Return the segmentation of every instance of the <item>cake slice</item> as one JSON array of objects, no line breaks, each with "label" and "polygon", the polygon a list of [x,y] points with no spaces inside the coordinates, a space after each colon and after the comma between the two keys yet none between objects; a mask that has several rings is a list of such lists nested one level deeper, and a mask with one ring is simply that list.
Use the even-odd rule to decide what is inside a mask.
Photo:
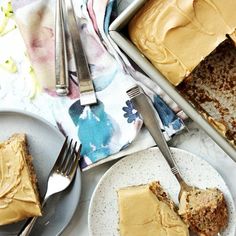
[{"label": "cake slice", "polygon": [[168,197],[158,182],[154,182],[149,185],[145,185],[135,186],[123,188],[118,190],[119,210],[119,214],[120,218],[119,223],[119,228],[121,236],[142,236],[146,235],[151,236],[188,236],[189,234],[188,227],[181,219],[174,210],[174,204]]},{"label": "cake slice", "polygon": [[36,179],[32,163],[32,159],[28,152],[27,147],[26,138],[25,134],[15,134],[6,141],[0,144],[0,225],[10,224],[24,219],[30,217],[41,216],[41,208],[39,200],[39,196],[37,188]]},{"label": "cake slice", "polygon": [[226,202],[222,192],[215,188],[211,189],[204,190],[200,189],[193,189],[192,191],[183,193],[180,200],[179,213],[182,218],[189,226],[192,231],[196,233],[200,236],[216,236],[218,232],[220,232],[227,225],[228,219],[228,215]]}]

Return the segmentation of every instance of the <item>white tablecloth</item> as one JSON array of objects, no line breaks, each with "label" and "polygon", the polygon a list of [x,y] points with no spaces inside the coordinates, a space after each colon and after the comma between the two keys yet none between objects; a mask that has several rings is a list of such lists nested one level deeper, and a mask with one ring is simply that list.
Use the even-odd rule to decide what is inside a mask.
[{"label": "white tablecloth", "polygon": [[[193,153],[198,155],[209,162],[221,174],[231,191],[234,201],[236,200],[236,187],[235,183],[236,175],[236,164],[195,124],[190,121],[188,125],[189,130],[185,130],[182,134],[177,135],[171,142],[171,145],[180,148],[191,151]],[[71,222],[68,227],[64,232],[63,235],[78,236],[88,236],[88,227],[87,223],[88,215],[88,208],[92,193],[99,180],[105,172],[115,161],[104,164],[82,173],[82,191],[80,203],[77,208],[77,210]],[[1,108],[19,108],[29,110],[29,104],[26,105],[24,99],[16,99],[21,92],[27,94],[27,91],[22,91],[22,86],[17,75],[6,73],[2,73],[0,80],[0,99],[4,97],[6,102],[1,104]],[[1,57],[4,57],[4,53],[11,52],[15,59],[23,65],[22,67],[21,76],[25,78],[25,81],[30,80],[27,70],[30,68],[26,58],[23,62],[22,60],[24,51],[19,52],[19,48],[24,47],[23,42],[16,30],[15,32],[9,33],[0,44],[0,49]],[[54,121],[53,117],[48,117],[50,107],[44,106],[42,104],[47,102],[47,97],[45,97],[45,101],[32,100],[30,107],[30,111],[34,112],[46,118],[50,121]],[[146,142],[150,144],[150,137],[147,133],[142,136],[147,138],[137,139],[135,145]],[[118,1],[119,10],[122,11],[132,0]],[[13,107],[9,107],[7,101],[12,104],[12,98],[15,102]],[[132,152],[136,149],[132,145],[128,152]],[[29,83],[29,94],[30,92],[30,86],[34,86],[34,84]],[[9,87],[14,88],[13,90]]]}]

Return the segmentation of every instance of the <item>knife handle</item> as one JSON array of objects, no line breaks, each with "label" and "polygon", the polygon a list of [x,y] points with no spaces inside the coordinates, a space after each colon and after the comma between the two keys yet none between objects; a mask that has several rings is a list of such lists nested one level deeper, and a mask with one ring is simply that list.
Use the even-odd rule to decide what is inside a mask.
[{"label": "knife handle", "polygon": [[69,92],[69,78],[68,71],[67,52],[65,34],[64,20],[62,4],[62,0],[56,0],[56,6],[55,23],[56,21],[55,28],[55,68],[56,88],[56,93],[60,96],[66,96]]}]

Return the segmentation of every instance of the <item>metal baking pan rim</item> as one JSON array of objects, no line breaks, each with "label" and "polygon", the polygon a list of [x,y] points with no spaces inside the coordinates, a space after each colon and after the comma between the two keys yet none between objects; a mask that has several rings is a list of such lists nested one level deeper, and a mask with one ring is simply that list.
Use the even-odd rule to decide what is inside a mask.
[{"label": "metal baking pan rim", "polygon": [[182,108],[184,112],[204,130],[236,163],[236,151],[234,147],[214,128],[203,118],[185,98],[178,93],[174,86],[170,84],[166,78],[152,65],[126,37],[121,32],[128,22],[138,10],[147,0],[135,0],[115,19],[110,26],[109,31],[110,36],[116,43],[136,64],[154,81]]}]

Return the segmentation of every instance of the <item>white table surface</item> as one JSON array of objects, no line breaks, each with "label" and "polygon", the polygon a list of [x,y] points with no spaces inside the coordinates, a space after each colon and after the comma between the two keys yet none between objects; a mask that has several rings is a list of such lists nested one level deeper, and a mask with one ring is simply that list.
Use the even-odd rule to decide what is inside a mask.
[{"label": "white table surface", "polygon": [[[187,126],[189,130],[187,130],[173,138],[170,145],[176,147],[189,151],[201,157],[210,163],[221,175],[230,189],[235,203],[236,199],[236,187],[235,183],[236,175],[236,163],[229,158],[214,142],[211,138],[194,123],[192,122],[188,122]],[[96,185],[102,176],[109,168],[109,167],[116,162],[113,161],[94,168],[83,173],[82,174],[82,191],[80,203],[73,218],[71,222],[67,228],[62,235],[79,236],[88,236],[88,210],[91,197],[94,189]]]},{"label": "white table surface", "polygon": [[[195,123],[189,122],[187,125],[189,129],[176,136],[171,141],[169,145],[187,150],[201,157],[207,161],[221,174],[229,188],[235,201],[236,199],[236,185],[234,184],[236,177],[236,163],[231,160]],[[113,164],[117,161],[112,161],[104,164],[82,173],[82,190],[80,203],[72,220],[67,228],[62,234],[64,236],[68,235],[73,236],[88,236],[88,223],[87,225],[89,203],[94,189],[99,180],[112,164]],[[5,48],[7,48],[6,53],[14,54],[14,59],[18,61],[19,53],[19,47],[24,47],[23,42],[19,37],[18,44],[14,43],[15,38],[17,38],[19,33],[14,32],[1,39],[0,50],[3,53]],[[18,84],[14,82],[20,79],[15,75],[1,74],[0,83],[0,98],[6,97],[9,93],[10,87],[15,84]],[[35,101],[32,101],[32,107],[31,111],[34,112],[33,107],[37,114],[43,117],[49,112],[45,109],[38,110]],[[119,10],[122,11],[128,4],[134,0],[119,0],[118,2]],[[20,107],[25,109],[28,107],[24,107],[24,100],[22,99],[17,102],[13,108]],[[9,107],[9,103],[1,103],[1,108]],[[20,90],[14,91],[14,97]],[[9,44],[9,48],[5,46]],[[50,118],[48,118],[49,122]]]}]

